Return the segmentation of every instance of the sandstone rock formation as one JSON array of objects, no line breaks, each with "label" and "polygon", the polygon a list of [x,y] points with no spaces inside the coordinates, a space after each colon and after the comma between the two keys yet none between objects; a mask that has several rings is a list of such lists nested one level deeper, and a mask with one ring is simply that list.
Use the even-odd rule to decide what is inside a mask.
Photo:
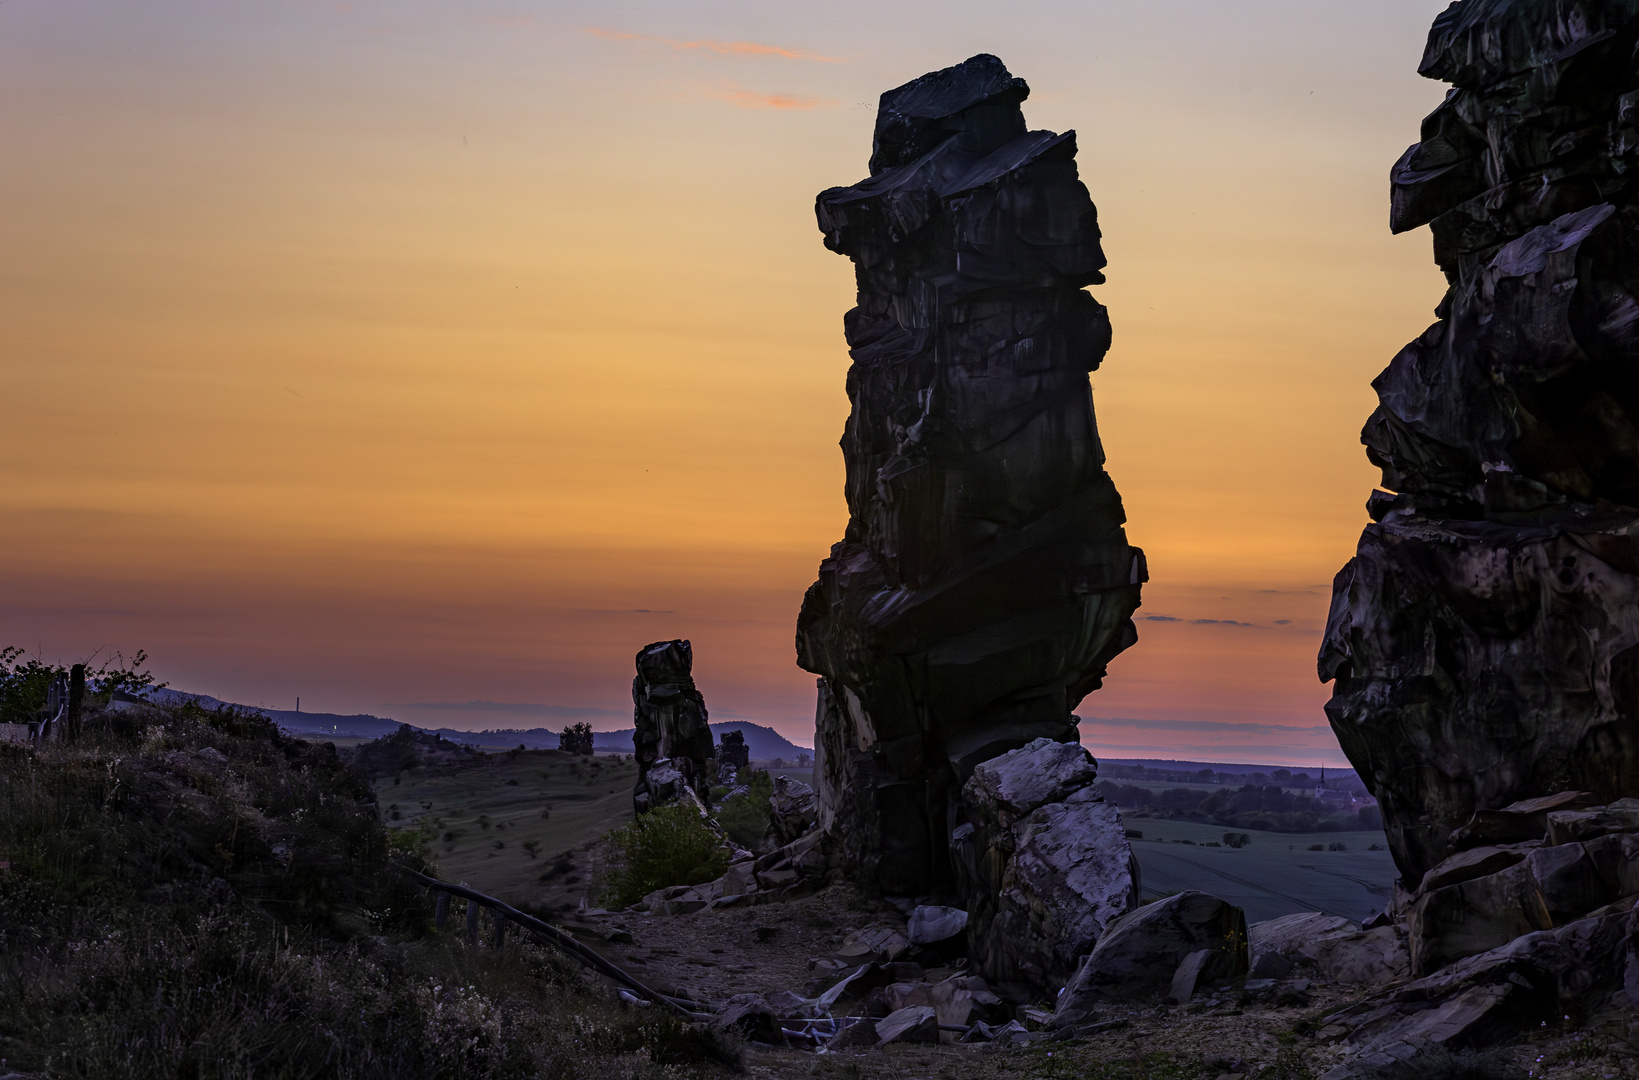
[{"label": "sandstone rock formation", "polygon": [[737,731],[723,733],[717,752],[720,769],[737,771],[749,767],[749,749],[746,745],[743,732]]},{"label": "sandstone rock formation", "polygon": [[683,786],[689,788],[704,804],[709,798],[709,787],[716,770],[708,764],[715,752],[705,703],[692,678],[692,647],[688,640],[673,640],[647,645],[635,655],[637,673],[633,683],[635,756],[640,775],[634,790],[634,806],[639,813],[679,797]]},{"label": "sandstone rock formation", "polygon": [[1362,433],[1369,457],[1384,473],[1356,556],[1338,575],[1319,665],[1322,680],[1336,679],[1327,713],[1344,750],[1381,803],[1392,853],[1409,889],[1453,852],[1452,832],[1480,811],[1567,789],[1589,791],[1603,802],[1639,793],[1639,170],[1639,71],[1631,61],[1639,31],[1639,6],[1628,0],[1563,3],[1461,0],[1434,21],[1420,72],[1455,87],[1392,171],[1391,226],[1396,232],[1431,224],[1435,258],[1450,283],[1433,325],[1400,353],[1374,383],[1380,403]]},{"label": "sandstone rock formation", "polygon": [[815,760],[823,826],[839,839],[854,876],[890,895],[946,894],[955,886],[948,846],[959,812],[957,793],[976,764],[1039,737],[1075,741],[1074,705],[1101,683],[1108,661],[1137,638],[1131,618],[1146,572],[1142,553],[1125,542],[1121,501],[1105,469],[1088,379],[1111,343],[1107,312],[1083,288],[1104,281],[1096,211],[1075,170],[1075,134],[1027,130],[1020,105],[1029,89],[993,56],[981,55],[883,94],[878,112],[868,180],[820,194],[816,212],[827,247],[855,261],[859,303],[844,319],[853,363],[846,380],[852,408],[842,440],[850,521],[804,599],[796,633],[799,664],[820,675]]},{"label": "sandstone rock formation", "polygon": [[969,956],[983,976],[996,982],[1019,984],[1049,999],[1074,972],[1080,959],[1095,948],[1109,926],[1139,903],[1139,871],[1117,809],[1095,793],[1096,763],[1082,746],[1042,738],[976,766],[961,795],[967,822],[956,830],[955,849],[968,907]]}]

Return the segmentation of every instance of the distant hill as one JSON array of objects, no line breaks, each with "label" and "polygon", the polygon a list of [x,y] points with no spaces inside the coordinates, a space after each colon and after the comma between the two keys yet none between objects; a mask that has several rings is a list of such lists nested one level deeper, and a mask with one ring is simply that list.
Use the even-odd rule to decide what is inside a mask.
[{"label": "distant hill", "polygon": [[[373,739],[392,734],[401,726],[401,721],[367,714],[338,714],[277,710],[231,703],[208,695],[165,689],[149,695],[160,704],[173,704],[191,700],[207,708],[229,706],[264,715],[290,734],[313,736],[350,737]],[[492,729],[481,731],[461,731],[445,727],[429,728],[403,724],[463,745],[489,747],[515,747],[521,744],[532,749],[557,749],[559,732],[543,727],[524,729]],[[718,742],[724,732],[743,731],[751,758],[762,760],[782,758],[793,762],[800,753],[811,753],[769,727],[744,720],[709,724]],[[594,749],[610,752],[632,753],[635,727],[594,733]]]},{"label": "distant hill", "polygon": [[[813,755],[811,751],[797,745],[769,727],[746,721],[729,721],[708,724],[719,743],[724,732],[741,731],[744,735],[750,757],[756,760],[767,760],[778,758],[793,762],[799,754]],[[635,727],[613,731],[594,733],[594,748],[632,752]]]}]

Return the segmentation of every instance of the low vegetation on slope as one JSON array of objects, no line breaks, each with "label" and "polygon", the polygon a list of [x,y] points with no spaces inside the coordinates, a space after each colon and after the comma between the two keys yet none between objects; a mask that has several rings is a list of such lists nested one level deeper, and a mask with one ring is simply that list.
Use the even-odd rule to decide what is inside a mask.
[{"label": "low vegetation on slope", "polygon": [[83,1078],[346,1077],[647,1077],[697,1072],[706,1053],[681,1027],[650,1012],[625,1009],[557,954],[517,940],[503,950],[469,948],[452,932],[434,932],[427,897],[396,870],[395,862],[436,872],[418,830],[390,833],[380,821],[369,784],[340,761],[332,748],[285,737],[262,717],[190,707],[92,716],[79,742],[0,746],[0,993],[0,1073]]}]

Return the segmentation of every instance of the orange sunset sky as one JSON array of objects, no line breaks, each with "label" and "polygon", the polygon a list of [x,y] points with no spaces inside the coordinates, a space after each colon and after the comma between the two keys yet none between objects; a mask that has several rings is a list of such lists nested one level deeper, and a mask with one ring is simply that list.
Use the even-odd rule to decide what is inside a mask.
[{"label": "orange sunset sky", "polygon": [[1101,213],[1115,344],[1093,384],[1109,467],[1151,568],[1135,645],[1079,710],[1094,753],[1307,765],[1341,762],[1313,665],[1333,575],[1352,553],[1375,475],[1357,441],[1375,373],[1429,322],[1443,288],[1425,232],[1388,235],[1386,174],[1444,90],[1414,73],[1439,0],[865,2],[486,0],[148,0],[8,0],[0,12],[0,363],[6,390],[0,432],[0,639],[63,662],[142,647],[172,686],[266,707],[385,715],[464,728],[629,724],[632,654],[647,641],[688,636],[713,718],[759,720],[806,744],[813,734],[813,677],[794,666],[793,625],[802,593],[845,521],[838,439],[847,410],[841,318],[853,297],[851,264],[823,249],[811,209],[817,191],[865,176],[876,98],[885,89],[985,50],[1030,82],[1029,125],[1078,132],[1081,173]]}]

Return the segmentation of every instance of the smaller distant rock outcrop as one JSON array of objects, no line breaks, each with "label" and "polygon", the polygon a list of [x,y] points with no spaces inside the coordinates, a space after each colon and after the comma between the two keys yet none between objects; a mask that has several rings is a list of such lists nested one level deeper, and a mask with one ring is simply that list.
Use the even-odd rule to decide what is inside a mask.
[{"label": "smaller distant rock outcrop", "polygon": [[770,800],[770,821],[769,836],[775,846],[783,846],[796,840],[814,829],[817,822],[818,808],[815,794],[811,786],[780,774],[773,779],[774,790]]},{"label": "smaller distant rock outcrop", "polygon": [[720,774],[725,781],[733,779],[727,770],[734,770],[734,773],[749,766],[750,754],[743,732],[737,731],[723,733],[717,752]]},{"label": "smaller distant rock outcrop", "polygon": [[634,808],[640,813],[683,796],[682,789],[688,788],[705,805],[709,800],[709,784],[715,779],[713,742],[704,699],[692,680],[692,647],[688,640],[679,639],[649,644],[637,653],[633,692],[635,731],[633,737],[639,776],[634,792]]}]

